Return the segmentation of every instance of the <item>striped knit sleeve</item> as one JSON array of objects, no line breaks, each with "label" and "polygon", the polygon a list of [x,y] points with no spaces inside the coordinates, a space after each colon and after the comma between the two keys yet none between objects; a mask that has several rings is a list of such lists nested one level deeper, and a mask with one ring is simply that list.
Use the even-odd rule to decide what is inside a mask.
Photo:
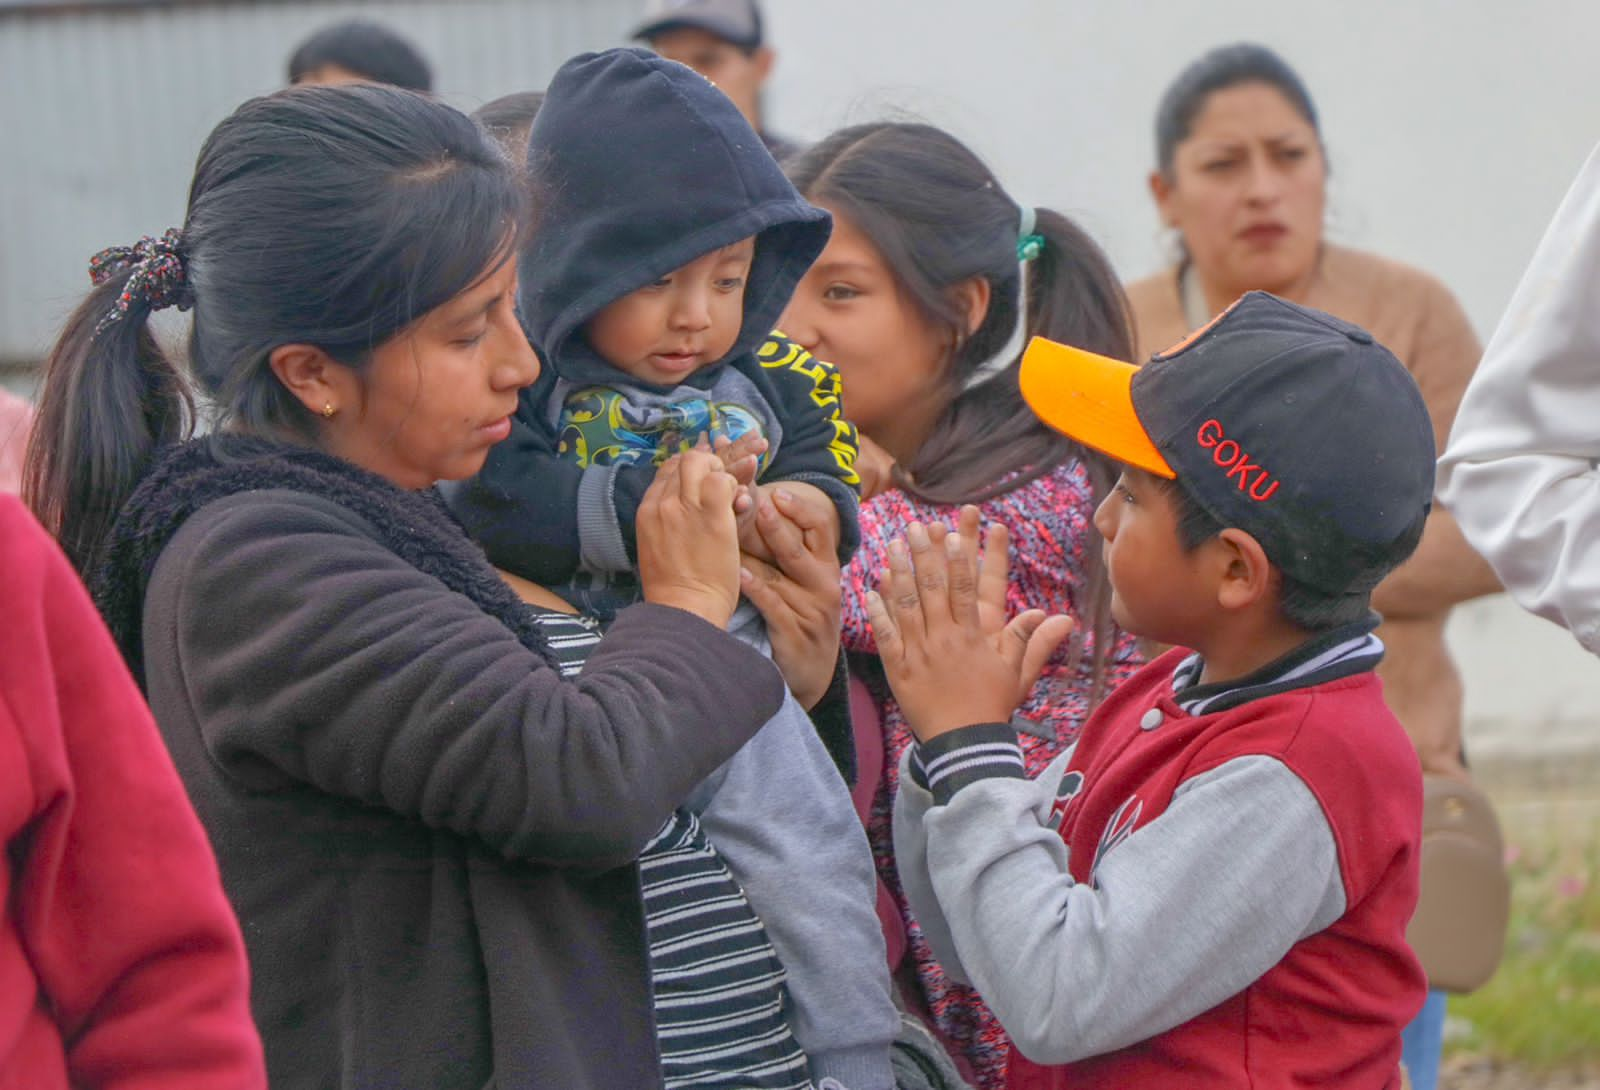
[{"label": "striped knit sleeve", "polygon": [[991,778],[1026,778],[1023,757],[1014,726],[1006,722],[972,725],[951,731],[913,747],[909,760],[909,769],[915,783],[931,792],[937,805],[944,805],[962,788],[978,781]]}]

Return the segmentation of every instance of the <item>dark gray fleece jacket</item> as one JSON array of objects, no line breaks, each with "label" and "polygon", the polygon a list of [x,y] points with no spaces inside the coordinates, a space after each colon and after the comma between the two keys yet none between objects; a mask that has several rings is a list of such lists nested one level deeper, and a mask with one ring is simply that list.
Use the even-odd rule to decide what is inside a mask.
[{"label": "dark gray fleece jacket", "polygon": [[[225,887],[242,922],[253,972],[253,1006],[276,1090],[616,1088],[660,1086],[635,855],[683,797],[746,742],[776,710],[785,690],[774,666],[757,652],[687,612],[642,603],[623,612],[576,680],[564,681],[496,588],[493,573],[437,503],[316,455],[290,455],[300,465],[211,469],[242,490],[218,499],[170,472],[136,496],[121,524],[155,535],[156,544],[101,574],[99,601],[140,605],[135,626],[149,702],[218,856]],[[107,615],[127,638],[127,611],[112,607]],[[189,478],[207,472],[204,458],[191,459]]]}]

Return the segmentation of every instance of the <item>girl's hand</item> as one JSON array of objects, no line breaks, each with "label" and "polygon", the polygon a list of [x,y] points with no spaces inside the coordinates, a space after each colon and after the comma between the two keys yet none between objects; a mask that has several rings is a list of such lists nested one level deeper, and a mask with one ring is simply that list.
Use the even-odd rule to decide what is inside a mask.
[{"label": "girl's hand", "polygon": [[645,600],[688,610],[720,628],[726,626],[737,603],[739,592],[739,558],[733,502],[738,485],[714,453],[688,450],[664,462],[642,500],[636,519],[639,575]]},{"label": "girl's hand", "polygon": [[895,487],[893,479],[894,459],[889,453],[862,433],[858,438],[858,452],[854,465],[860,480],[860,496],[863,501]]},{"label": "girl's hand", "polygon": [[[1068,617],[1030,609],[1007,622],[1003,620],[1008,537],[1003,526],[990,528],[980,562],[975,565],[975,544],[962,531],[931,533],[919,523],[910,524],[907,541],[891,542],[889,570],[868,600],[867,609],[885,674],[915,736],[922,742],[964,726],[1008,721],[1073,623]],[[976,527],[976,509],[962,511],[962,525]]]},{"label": "girl's hand", "polygon": [[774,659],[797,700],[809,710],[822,698],[833,679],[839,651],[841,600],[840,566],[837,557],[836,509],[828,502],[826,512],[800,500],[785,487],[759,497],[755,526],[773,560],[771,564],[747,554],[742,557],[741,590],[765,618]]}]

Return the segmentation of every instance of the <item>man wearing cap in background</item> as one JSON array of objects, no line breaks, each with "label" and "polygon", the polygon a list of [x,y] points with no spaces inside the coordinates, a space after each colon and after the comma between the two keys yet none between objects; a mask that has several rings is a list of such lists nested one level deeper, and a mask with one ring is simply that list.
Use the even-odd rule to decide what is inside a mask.
[{"label": "man wearing cap in background", "polygon": [[721,89],[734,103],[756,131],[775,159],[782,162],[800,150],[799,146],[764,129],[761,116],[761,89],[772,70],[777,55],[764,40],[762,15],[754,0],[650,0],[643,19],[630,36],[644,41],[660,55],[693,68]]},{"label": "man wearing cap in background", "polygon": [[[1374,669],[1383,654],[1370,591],[1417,546],[1432,498],[1434,439],[1425,403],[1405,367],[1361,328],[1261,292],[1251,292],[1187,341],[1141,368],[1036,338],[1022,361],[1021,392],[1043,421],[1124,464],[1122,476],[1096,513],[1117,623],[1129,632],[1176,646],[1121,684],[1090,717],[1076,746],[1028,780],[1010,716],[1069,623],[1033,610],[998,632],[983,616],[1005,610],[980,588],[1005,585],[1001,558],[973,573],[975,540],[913,525],[869,611],[885,673],[919,742],[905,753],[893,833],[905,893],[945,971],[974,985],[1013,1039],[1008,1090],[1092,1090],[1118,1087],[1391,1089],[1400,1086],[1401,1030],[1424,1002],[1426,979],[1405,935],[1417,898],[1422,786],[1417,755],[1385,702]],[[1005,556],[1004,533],[990,536],[985,552]]]}]

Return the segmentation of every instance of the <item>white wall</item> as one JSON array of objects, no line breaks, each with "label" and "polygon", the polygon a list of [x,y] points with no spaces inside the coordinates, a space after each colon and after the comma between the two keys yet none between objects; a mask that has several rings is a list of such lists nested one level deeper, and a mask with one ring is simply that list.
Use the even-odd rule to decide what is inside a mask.
[{"label": "white wall", "polygon": [[577,52],[612,45],[633,21],[639,0],[239,0],[230,3],[137,5],[118,10],[65,8],[40,14],[0,13],[0,365],[39,359],[87,286],[87,257],[105,246],[126,244],[180,223],[195,157],[207,133],[245,99],[282,85],[288,53],[311,30],[354,15],[382,21],[415,40],[433,64],[436,90],[450,103],[468,111],[501,94],[542,88],[563,61]]},{"label": "white wall", "polygon": [[[1333,168],[1330,237],[1421,266],[1441,277],[1457,293],[1482,337],[1488,337],[1555,205],[1600,132],[1600,88],[1593,73],[1600,36],[1600,5],[1549,0],[1512,4],[1488,0],[1349,0],[1315,3],[1304,0],[987,0],[766,0],[771,36],[781,55],[768,102],[772,128],[813,139],[840,125],[902,112],[948,128],[986,156],[1014,197],[1071,213],[1102,242],[1125,277],[1142,276],[1164,264],[1164,246],[1144,183],[1153,161],[1153,114],[1161,91],[1182,66],[1213,45],[1249,38],[1278,49],[1303,76],[1317,104]],[[1502,596],[1457,610],[1449,636],[1468,677],[1469,744],[1480,754],[1526,746],[1600,749],[1600,666],[1558,628],[1527,616]]]},{"label": "white wall", "polygon": [[[1456,289],[1480,333],[1487,337],[1554,205],[1600,130],[1600,91],[1592,74],[1600,5],[1581,2],[1473,0],[1120,0],[764,0],[780,60],[769,102],[774,127],[807,138],[896,109],[950,128],[989,158],[1016,197],[1070,212],[1099,238],[1125,276],[1142,275],[1161,264],[1161,241],[1143,184],[1152,159],[1152,114],[1160,92],[1182,65],[1213,44],[1250,37],[1279,49],[1301,71],[1318,103],[1334,168],[1332,236],[1428,268]],[[434,58],[446,97],[468,108],[499,93],[538,86],[566,53],[616,42],[640,0],[299,0],[0,19],[0,357],[36,357],[82,288],[87,254],[176,222],[199,139],[243,97],[276,86],[289,45],[315,24],[358,11],[391,22],[417,38]],[[1459,610],[1450,634],[1468,673],[1470,729],[1478,752],[1529,738],[1600,746],[1600,667],[1563,634],[1497,599]]]}]

